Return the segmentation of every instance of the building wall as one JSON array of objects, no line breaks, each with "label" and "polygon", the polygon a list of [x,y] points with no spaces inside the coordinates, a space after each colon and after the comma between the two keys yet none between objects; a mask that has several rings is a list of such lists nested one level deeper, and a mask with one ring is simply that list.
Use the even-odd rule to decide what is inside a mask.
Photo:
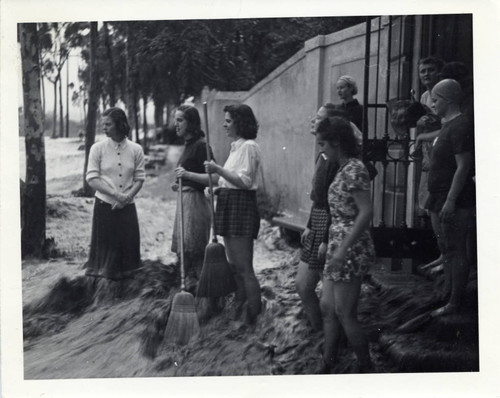
[{"label": "building wall", "polygon": [[[279,67],[249,91],[236,93],[205,91],[197,105],[204,101],[208,103],[212,147],[219,162],[224,162],[228,155],[230,142],[222,131],[224,105],[241,101],[252,107],[260,125],[257,141],[261,147],[263,155],[263,186],[269,197],[280,199],[280,210],[296,224],[305,225],[311,206],[309,197],[316,153],[315,137],[310,134],[310,121],[320,106],[327,102],[339,103],[335,88],[339,77],[346,74],[352,76],[358,83],[358,100],[363,103],[364,87],[365,44],[366,24],[361,24],[324,36],[318,36],[304,43],[304,48]],[[397,96],[402,71],[398,47],[402,37],[399,32],[399,18],[393,18],[393,34],[390,80],[397,82],[389,87],[389,96],[386,89],[387,71],[388,16],[371,20],[370,74],[368,102],[386,103],[386,98]],[[368,111],[368,134],[373,137],[376,133],[380,138],[386,127],[385,110],[375,108]],[[377,194],[383,194],[377,184]]]}]

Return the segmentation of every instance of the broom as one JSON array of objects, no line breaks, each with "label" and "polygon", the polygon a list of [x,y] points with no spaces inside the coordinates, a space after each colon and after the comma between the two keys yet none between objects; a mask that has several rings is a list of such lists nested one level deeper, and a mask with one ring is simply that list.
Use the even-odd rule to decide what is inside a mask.
[{"label": "broom", "polygon": [[[236,290],[236,284],[234,279],[233,272],[227,260],[224,246],[218,242],[215,232],[215,224],[214,195],[211,177],[211,173],[208,173],[209,187],[212,216],[212,242],[207,245],[205,252],[204,261],[198,285],[197,294],[198,297],[223,297]],[[206,139],[207,143],[206,148],[208,161],[211,159],[210,148],[207,107],[207,102],[203,102],[204,111],[204,115],[206,130]]]},{"label": "broom", "polygon": [[170,314],[165,332],[165,338],[167,342],[175,343],[181,345],[185,345],[193,338],[199,335],[200,331],[200,327],[195,307],[194,296],[185,290],[184,250],[183,204],[182,191],[182,178],[179,178],[179,184],[180,226],[180,252],[181,288],[181,292],[174,295]]}]

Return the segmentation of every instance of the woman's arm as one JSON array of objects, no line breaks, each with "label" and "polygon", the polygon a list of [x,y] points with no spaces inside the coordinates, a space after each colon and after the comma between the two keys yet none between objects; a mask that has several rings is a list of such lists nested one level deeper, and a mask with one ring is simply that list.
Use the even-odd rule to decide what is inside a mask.
[{"label": "woman's arm", "polygon": [[122,201],[124,200],[126,195],[122,193],[115,189],[98,177],[91,179],[87,181],[90,187],[96,191],[103,193],[112,197],[118,201]]},{"label": "woman's arm", "polygon": [[454,213],[455,209],[455,203],[459,195],[462,191],[466,182],[470,169],[472,165],[472,152],[464,152],[455,155],[455,159],[457,164],[457,168],[453,177],[452,183],[450,188],[448,192],[447,198],[440,213],[440,219],[443,220],[449,217]]},{"label": "woman's arm", "polygon": [[236,186],[240,189],[244,189],[245,190],[250,188],[241,178],[236,172],[230,171],[219,165],[212,160],[212,161],[204,163],[206,168],[207,172],[212,173],[216,173],[225,179],[232,184]]},{"label": "woman's arm", "polygon": [[[197,173],[186,171],[183,167],[179,167],[175,169],[176,178],[183,178],[201,184],[208,186],[209,184],[209,174],[201,173]],[[211,179],[213,184],[217,184],[219,178],[216,174],[211,174]]]}]

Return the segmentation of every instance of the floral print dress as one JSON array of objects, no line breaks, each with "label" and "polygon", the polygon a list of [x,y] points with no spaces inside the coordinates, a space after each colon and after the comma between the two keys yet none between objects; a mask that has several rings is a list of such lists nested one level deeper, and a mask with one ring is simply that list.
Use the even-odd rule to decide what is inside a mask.
[{"label": "floral print dress", "polygon": [[[349,233],[359,212],[352,193],[356,191],[370,191],[369,175],[361,160],[354,158],[350,158],[343,167],[339,170],[328,191],[328,199],[331,215],[331,223],[329,231],[328,247],[326,257],[326,264],[330,263],[334,251]],[[375,248],[368,228],[362,234],[358,240],[348,249],[345,260],[341,268],[330,272],[324,271],[324,277],[335,282],[349,282],[353,276],[362,276],[368,271],[375,258]]]}]

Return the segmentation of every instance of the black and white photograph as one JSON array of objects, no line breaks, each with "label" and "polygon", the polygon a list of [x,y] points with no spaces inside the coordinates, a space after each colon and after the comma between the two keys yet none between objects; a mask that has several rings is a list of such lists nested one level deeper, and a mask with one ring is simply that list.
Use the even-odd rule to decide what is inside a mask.
[{"label": "black and white photograph", "polygon": [[149,1],[136,5],[107,1],[71,6],[60,2],[2,1],[1,102],[1,390],[6,397],[149,396],[255,396],[336,394],[340,397],[498,396],[498,328],[498,280],[496,172],[500,141],[495,135],[498,41],[493,29],[500,17],[499,4],[427,3],[405,7],[392,2],[332,5],[294,0],[290,4],[243,2],[188,3]]}]

